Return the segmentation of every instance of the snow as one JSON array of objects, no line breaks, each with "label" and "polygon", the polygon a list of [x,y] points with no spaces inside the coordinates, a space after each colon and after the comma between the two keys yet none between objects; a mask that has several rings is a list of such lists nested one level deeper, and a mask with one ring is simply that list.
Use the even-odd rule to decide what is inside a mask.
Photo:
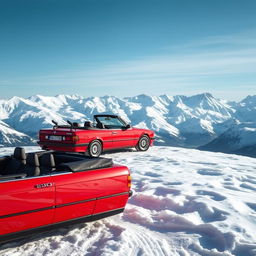
[{"label": "snow", "polygon": [[[256,256],[256,239],[255,235],[256,225],[256,177],[255,173],[256,159],[252,158],[228,154],[206,152],[197,150],[172,147],[154,147],[150,148],[147,152],[126,151],[103,155],[113,158],[115,163],[127,165],[130,169],[132,174],[134,195],[130,198],[124,213],[95,222],[82,224],[60,229],[16,242],[9,243],[1,246],[0,251],[1,256],[56,255],[102,255],[106,256],[133,255],[145,255],[149,256],[164,255],[176,255],[187,256],[191,255],[214,256]],[[2,155],[12,152],[14,148],[5,148],[0,150]],[[38,148],[28,147],[26,151],[36,150]]]},{"label": "snow", "polygon": [[[13,129],[8,125],[7,124],[0,120],[0,143],[2,143],[6,145],[10,145],[23,143],[27,145],[29,143],[33,143],[33,141],[26,135]],[[0,148],[1,147],[4,145],[0,144]]]}]

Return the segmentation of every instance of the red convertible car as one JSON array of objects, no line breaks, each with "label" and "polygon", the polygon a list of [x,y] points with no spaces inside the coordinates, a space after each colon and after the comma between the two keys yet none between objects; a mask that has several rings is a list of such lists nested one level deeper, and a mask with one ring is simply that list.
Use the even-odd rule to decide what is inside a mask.
[{"label": "red convertible car", "polygon": [[44,151],[25,154],[24,148],[16,148],[12,156],[0,157],[0,238],[0,243],[15,239],[21,236],[27,235],[33,232],[47,230],[58,227],[63,225],[95,220],[122,212],[131,193],[131,178],[130,173],[127,167],[113,164],[112,159],[102,158],[89,158],[81,154]]},{"label": "red convertible car", "polygon": [[68,152],[82,152],[87,154],[92,157],[99,157],[102,152],[103,151],[115,149],[135,147],[138,151],[146,151],[149,147],[153,145],[154,135],[153,131],[145,129],[133,128],[118,116],[114,115],[94,115],[94,123],[86,121],[82,127],[77,123],[72,123],[68,121],[69,125],[59,125],[53,121],[55,125],[54,125],[53,129],[44,129],[40,130],[38,143],[44,150],[52,150]]}]

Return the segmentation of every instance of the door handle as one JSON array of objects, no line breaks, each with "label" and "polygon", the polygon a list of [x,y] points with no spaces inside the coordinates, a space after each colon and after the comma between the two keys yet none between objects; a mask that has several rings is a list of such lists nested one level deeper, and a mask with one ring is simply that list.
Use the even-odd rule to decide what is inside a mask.
[{"label": "door handle", "polygon": [[112,134],[117,134],[117,132],[112,132]]}]

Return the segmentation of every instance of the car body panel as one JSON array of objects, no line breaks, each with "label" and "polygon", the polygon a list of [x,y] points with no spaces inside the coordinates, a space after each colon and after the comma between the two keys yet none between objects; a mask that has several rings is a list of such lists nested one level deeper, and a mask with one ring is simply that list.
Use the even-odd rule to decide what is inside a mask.
[{"label": "car body panel", "polygon": [[[95,206],[101,204],[101,198],[107,196],[111,197],[110,201],[116,201],[116,194],[124,193],[124,197],[128,200],[127,175],[127,169],[125,168],[116,166],[110,173],[109,168],[100,170],[100,172],[96,172],[95,170],[75,173],[52,176],[56,187],[56,207],[54,219],[54,222],[63,221],[67,219],[80,217],[81,216],[93,214]],[[115,208],[122,208],[125,204],[120,202],[115,203]],[[65,175],[69,175],[68,179]],[[109,210],[108,206],[105,210]],[[102,206],[102,211],[105,209]]]},{"label": "car body panel", "polygon": [[[89,130],[81,128],[72,128],[68,129],[64,128],[48,129],[44,129],[40,130],[39,135],[39,139],[38,144],[44,149],[60,151],[67,152],[87,152],[88,147],[91,142],[95,140],[99,140],[102,144],[103,148],[103,151],[114,149],[135,147],[140,139],[143,135],[147,135],[150,139],[150,146],[154,145],[153,144],[154,136],[154,132],[150,130],[146,129],[141,129],[132,127],[127,129],[103,129]],[[58,136],[62,138],[61,140],[48,140],[52,136]],[[78,140],[76,141],[67,140],[66,137],[74,137],[77,136]]]},{"label": "car body panel", "polygon": [[[66,223],[72,221],[90,221],[122,212],[131,193],[129,182],[130,172],[126,166],[112,165],[109,167],[77,171],[71,171],[64,168],[47,175],[32,177],[12,178],[5,180],[0,178],[0,242],[10,239],[16,238],[15,234],[25,233],[30,230],[34,231],[37,228],[49,227],[57,224]],[[77,159],[81,158],[81,154],[73,154]],[[87,158],[83,155],[82,158]],[[48,154],[52,153],[44,152]]]},{"label": "car body panel", "polygon": [[[41,177],[37,178],[33,178],[18,180],[0,182],[0,191],[1,189],[0,198],[0,235],[8,233],[35,227],[45,225],[52,223],[54,210],[53,210],[55,203],[55,189],[52,181],[52,177]],[[42,188],[36,186],[42,184],[51,184],[50,186]]]}]

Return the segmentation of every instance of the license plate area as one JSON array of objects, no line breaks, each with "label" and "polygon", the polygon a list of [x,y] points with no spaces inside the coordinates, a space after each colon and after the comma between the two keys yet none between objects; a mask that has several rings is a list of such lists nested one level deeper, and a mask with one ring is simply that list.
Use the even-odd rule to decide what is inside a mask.
[{"label": "license plate area", "polygon": [[62,141],[62,136],[52,135],[50,137],[49,135],[49,140],[54,141]]}]

